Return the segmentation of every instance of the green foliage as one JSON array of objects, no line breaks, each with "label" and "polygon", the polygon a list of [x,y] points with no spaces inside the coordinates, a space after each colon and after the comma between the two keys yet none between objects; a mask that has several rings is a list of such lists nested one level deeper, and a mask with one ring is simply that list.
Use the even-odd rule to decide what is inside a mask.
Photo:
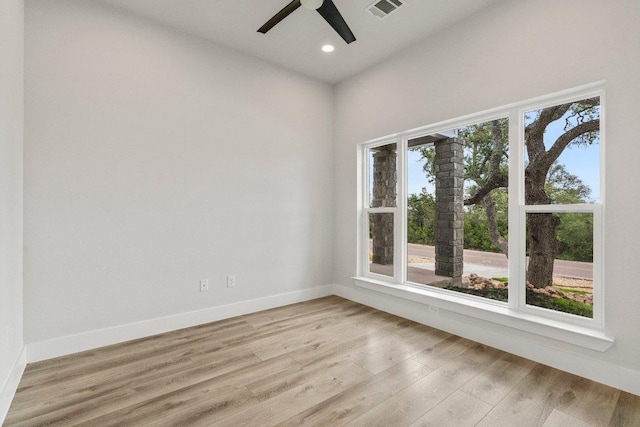
[{"label": "green foliage", "polygon": [[591,294],[591,292],[585,291],[577,290],[566,288],[555,286],[555,284],[553,285],[556,287],[560,290],[566,293],[574,294],[579,295],[586,295]]},{"label": "green foliage", "polygon": [[508,289],[502,289],[488,288],[481,290],[469,288],[462,288],[451,285],[449,285],[443,288],[445,289],[466,294],[473,295],[494,300],[504,302],[508,302]]},{"label": "green foliage", "polygon": [[[484,207],[480,205],[473,205],[465,208],[464,227],[464,248],[469,249],[501,253],[500,249],[493,245],[489,237],[488,224],[487,216]],[[494,190],[490,196],[496,204],[496,214],[499,232],[503,236],[507,236],[508,232],[508,195],[505,189]]]},{"label": "green foliage", "polygon": [[423,191],[420,195],[413,194],[409,196],[407,202],[408,208],[407,212],[408,220],[408,242],[420,244],[431,245],[435,245],[435,224],[436,220],[435,205],[435,201],[434,196]]},{"label": "green foliage", "polygon": [[560,219],[560,224],[556,231],[556,235],[558,242],[558,258],[566,260],[576,261],[593,262],[593,215],[590,213],[560,213],[556,214]]},{"label": "green foliage", "polygon": [[545,185],[545,191],[554,203],[559,204],[567,204],[584,203],[590,201],[591,189],[577,176],[570,173],[566,170],[565,166],[556,162],[551,167],[547,175],[547,179]]},{"label": "green foliage", "polygon": [[498,139],[505,143],[500,152],[501,156],[499,166],[497,172],[508,173],[508,124],[508,119],[498,119],[498,120],[476,124],[458,129],[458,135],[464,142],[464,178],[467,185],[466,197],[471,196],[482,185],[487,182],[490,166],[490,161],[493,151]]},{"label": "green foliage", "polygon": [[539,307],[590,318],[593,318],[593,306],[585,304],[573,300],[561,298],[556,298],[535,293],[529,290],[527,290],[526,300],[527,304]]},{"label": "green foliage", "polygon": [[[502,137],[504,141],[508,141],[508,119],[501,119],[490,122],[485,122],[465,127],[458,129],[458,137],[464,141],[464,178],[467,186],[473,185],[476,190],[479,185],[485,184],[489,171],[489,161],[492,154],[494,141],[493,131],[498,132]],[[426,146],[414,148],[411,150],[419,151],[423,160],[423,169],[426,175],[427,181],[431,183],[435,183],[435,151],[432,146]],[[500,172],[508,172],[508,144],[505,144],[502,154],[499,168]]]},{"label": "green foliage", "polygon": [[464,248],[489,252],[499,252],[501,251],[490,242],[488,231],[488,221],[484,209],[480,206],[476,205],[468,208],[465,212],[464,231]]},{"label": "green foliage", "polygon": [[[531,290],[527,290],[526,295],[527,304],[575,315],[592,318],[593,316],[593,307],[573,300],[562,298],[557,298],[532,292]],[[508,302],[508,289],[499,289],[489,288],[481,290],[457,287],[452,285],[447,285],[444,289],[477,296],[504,302]]]},{"label": "green foliage", "polygon": [[431,184],[435,184],[435,177],[436,173],[435,168],[435,150],[432,145],[427,145],[427,146],[412,148],[409,150],[420,152],[421,159],[423,160],[423,164],[422,168],[425,173],[426,181]]}]

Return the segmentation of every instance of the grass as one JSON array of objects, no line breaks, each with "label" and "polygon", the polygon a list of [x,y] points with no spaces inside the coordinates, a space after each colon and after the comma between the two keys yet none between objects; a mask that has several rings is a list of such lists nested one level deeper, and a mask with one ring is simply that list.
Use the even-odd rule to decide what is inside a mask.
[{"label": "grass", "polygon": [[508,278],[504,277],[493,277],[495,278],[491,278],[491,280],[494,280],[502,283],[506,283],[508,282]]},{"label": "grass", "polygon": [[478,296],[499,301],[504,302],[508,302],[508,289],[503,289],[487,288],[482,290],[466,288],[462,288],[451,285],[449,285],[443,288],[445,289],[463,293]]},{"label": "grass", "polygon": [[593,318],[593,306],[585,304],[573,300],[561,298],[554,298],[534,293],[528,290],[526,299],[527,304],[562,312],[576,315],[584,317]]},{"label": "grass", "polygon": [[569,293],[579,295],[590,295],[591,293],[592,292],[578,290],[567,288],[560,287],[554,284],[555,287],[560,290],[566,293]]}]

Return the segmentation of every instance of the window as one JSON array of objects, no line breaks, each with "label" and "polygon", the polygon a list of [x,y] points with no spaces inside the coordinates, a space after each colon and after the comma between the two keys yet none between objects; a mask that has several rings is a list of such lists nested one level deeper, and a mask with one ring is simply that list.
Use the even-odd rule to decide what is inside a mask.
[{"label": "window", "polygon": [[601,97],[597,95],[554,103],[524,112],[520,139],[524,153],[522,166],[524,189],[524,201],[521,214],[525,227],[526,242],[519,256],[526,267],[520,282],[525,294],[526,308],[538,308],[590,318],[601,315],[599,309],[594,313],[594,300],[602,296],[594,287],[594,265],[602,263],[593,257],[599,243],[599,233],[594,233],[594,227],[600,227]]},{"label": "window", "polygon": [[368,250],[367,257],[368,273],[392,278],[396,276],[394,268],[395,262],[395,224],[397,200],[397,144],[393,142],[367,147],[368,180],[365,205],[367,213],[366,224],[366,234]]},{"label": "window", "polygon": [[602,209],[603,119],[602,115],[603,87],[598,84],[500,108],[362,144],[364,198],[361,205],[360,259],[358,276],[405,289],[423,289],[429,296],[481,308],[502,307],[504,313],[516,313],[599,329],[603,329],[602,238]]},{"label": "window", "polygon": [[[407,139],[407,259],[406,278],[408,282],[444,289],[504,302],[508,301],[508,290],[505,284],[508,280],[508,143],[508,118],[501,118]],[[489,188],[493,181],[502,183],[503,187]]]}]

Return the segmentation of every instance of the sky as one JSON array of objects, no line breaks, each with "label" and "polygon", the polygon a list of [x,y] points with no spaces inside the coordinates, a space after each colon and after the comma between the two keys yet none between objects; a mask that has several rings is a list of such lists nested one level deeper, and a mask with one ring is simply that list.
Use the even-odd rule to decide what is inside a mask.
[{"label": "sky", "polygon": [[423,187],[426,187],[428,193],[435,194],[435,186],[427,181],[425,172],[423,170],[423,164],[420,159],[420,152],[409,150],[407,160],[407,169],[408,177],[407,186],[408,194],[420,194]]}]

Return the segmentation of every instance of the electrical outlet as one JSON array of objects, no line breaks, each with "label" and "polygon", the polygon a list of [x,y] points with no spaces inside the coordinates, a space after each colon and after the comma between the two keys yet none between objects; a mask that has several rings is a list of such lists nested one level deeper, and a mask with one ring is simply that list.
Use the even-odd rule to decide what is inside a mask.
[{"label": "electrical outlet", "polygon": [[200,282],[200,292],[205,292],[209,290],[209,283],[208,279],[201,279]]},{"label": "electrical outlet", "polygon": [[235,275],[228,275],[227,278],[227,286],[228,288],[237,286],[236,285],[236,279]]}]

